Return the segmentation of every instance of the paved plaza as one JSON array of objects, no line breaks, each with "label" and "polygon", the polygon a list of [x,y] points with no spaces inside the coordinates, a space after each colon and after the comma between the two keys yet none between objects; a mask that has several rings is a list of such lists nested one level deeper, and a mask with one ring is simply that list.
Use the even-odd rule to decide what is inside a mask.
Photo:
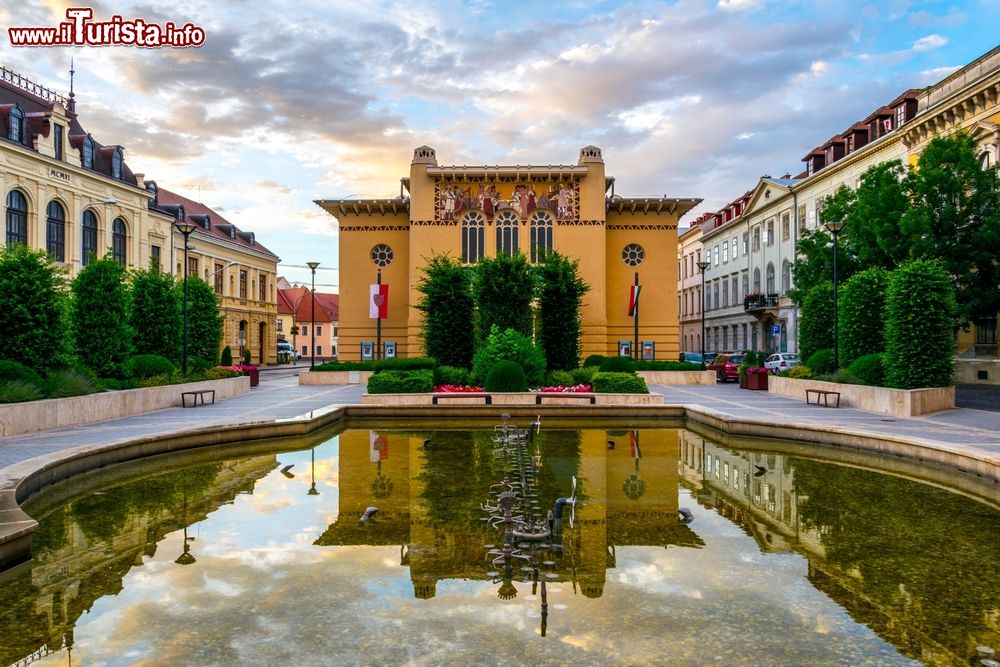
[{"label": "paved plaza", "polygon": [[[194,408],[174,408],[65,429],[46,431],[0,439],[0,469],[43,455],[87,445],[109,444],[196,428],[241,424],[293,417],[330,406],[361,404],[363,385],[299,386],[297,376],[301,368],[284,366],[262,371],[260,384],[245,395]],[[821,429],[841,429],[916,438],[941,449],[960,452],[1000,464],[1000,412],[959,408],[914,418],[903,419],[842,407],[837,409],[807,404],[802,400],[780,397],[761,391],[746,391],[733,384],[711,386],[695,385],[651,385],[651,391],[663,394],[667,405],[698,406],[724,416],[767,424],[812,426]]]}]

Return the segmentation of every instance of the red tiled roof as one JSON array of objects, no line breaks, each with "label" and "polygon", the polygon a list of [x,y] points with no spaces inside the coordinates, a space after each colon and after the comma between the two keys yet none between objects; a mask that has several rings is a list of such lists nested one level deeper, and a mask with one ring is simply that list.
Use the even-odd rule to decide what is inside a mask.
[{"label": "red tiled roof", "polygon": [[[331,322],[338,321],[339,315],[339,295],[334,295],[317,293],[315,301],[315,320],[313,320],[312,303],[313,294],[307,292],[295,303],[295,320],[302,322]],[[328,297],[334,297],[332,302]]]},{"label": "red tiled roof", "polygon": [[237,232],[242,231],[217,212],[209,207],[159,186],[157,193],[156,205],[182,205],[187,218],[193,215],[209,215],[211,219],[211,229],[206,229],[200,225],[196,227],[196,233],[206,234],[218,238],[269,254],[277,258],[277,256],[257,241],[251,241],[238,234],[233,237],[222,229],[218,229],[218,225],[231,225]]}]

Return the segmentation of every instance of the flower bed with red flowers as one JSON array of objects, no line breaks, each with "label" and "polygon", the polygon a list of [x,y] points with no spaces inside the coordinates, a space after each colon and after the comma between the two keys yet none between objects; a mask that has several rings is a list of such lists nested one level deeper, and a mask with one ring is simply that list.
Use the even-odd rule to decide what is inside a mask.
[{"label": "flower bed with red flowers", "polygon": [[457,393],[480,392],[484,391],[483,387],[464,385],[457,385],[445,384],[443,385],[438,385],[433,388],[433,392],[438,393]]},{"label": "flower bed with red flowers", "polygon": [[542,387],[537,390],[543,393],[587,393],[591,392],[591,385],[581,384],[580,385],[568,386],[563,386],[561,385],[555,386]]}]

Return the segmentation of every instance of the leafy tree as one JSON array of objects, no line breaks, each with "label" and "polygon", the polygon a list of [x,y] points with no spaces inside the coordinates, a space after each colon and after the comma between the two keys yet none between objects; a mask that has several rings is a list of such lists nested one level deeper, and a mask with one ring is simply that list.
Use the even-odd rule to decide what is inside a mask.
[{"label": "leafy tree", "polygon": [[589,285],[578,275],[578,262],[572,261],[556,252],[547,252],[540,268],[539,314],[538,338],[548,369],[553,370],[571,370],[576,368],[579,362],[581,349],[581,324],[580,311],[584,295],[590,290]]},{"label": "leafy tree", "polygon": [[126,270],[109,253],[102,258],[91,262],[76,276],[71,287],[73,298],[71,311],[76,349],[81,362],[100,377],[123,378],[129,375],[131,358],[133,351],[134,332],[129,323],[130,295],[126,285]]},{"label": "leafy tree", "polygon": [[843,238],[851,256],[856,257],[860,268],[875,266],[892,268],[909,256],[909,243],[901,232],[900,221],[908,207],[908,197],[905,184],[905,169],[899,159],[871,166],[862,175],[858,190],[853,193],[852,202],[845,218]]},{"label": "leafy tree", "polygon": [[917,166],[908,177],[911,205],[903,216],[902,227],[912,248],[912,258],[940,259],[944,269],[957,283],[958,320],[963,323],[978,318],[995,316],[1000,307],[1000,267],[996,260],[1000,253],[1000,189],[996,170],[984,170],[978,162],[973,138],[964,132],[932,139],[921,154]]},{"label": "leafy tree", "polygon": [[71,347],[70,326],[66,315],[68,302],[65,275],[44,252],[30,250],[22,244],[11,244],[0,250],[0,332],[0,359],[10,359],[43,372],[69,364]]},{"label": "leafy tree", "polygon": [[473,307],[470,272],[458,259],[445,255],[437,255],[428,261],[417,287],[422,296],[417,307],[424,315],[422,335],[426,354],[436,359],[443,365],[465,368],[471,367],[474,346]]},{"label": "leafy tree", "polygon": [[906,389],[926,387],[941,387],[954,385],[954,343],[952,333],[956,308],[954,287],[947,272],[938,261],[914,260],[905,264],[892,273],[887,291],[885,333],[886,344],[885,367],[887,386]]},{"label": "leafy tree", "polygon": [[885,304],[885,296],[889,279],[889,272],[879,267],[873,267],[854,275],[842,286],[838,295],[839,321],[839,362],[845,367],[855,360],[862,356],[884,351],[884,321],[877,315],[883,312]]},{"label": "leafy tree", "polygon": [[210,285],[200,278],[190,277],[178,282],[176,287],[178,300],[183,302],[183,286],[186,279],[188,286],[187,307],[188,319],[188,358],[195,357],[214,363],[218,360],[222,336],[223,319],[220,313],[219,299]]},{"label": "leafy tree", "polygon": [[533,324],[532,302],[535,296],[535,281],[526,257],[520,252],[511,257],[501,253],[492,258],[482,258],[477,265],[473,282],[473,295],[478,311],[478,325],[479,341],[484,340],[495,325],[501,330],[510,329],[530,338],[532,334]]},{"label": "leafy tree", "polygon": [[[822,228],[803,231],[796,247],[798,257],[793,267],[795,287],[789,291],[789,297],[801,307],[808,293],[816,286],[825,283],[832,283],[833,271],[833,242],[831,234]],[[838,269],[838,284],[843,282],[856,272],[860,267],[850,245],[846,243],[842,232],[838,237],[837,259]],[[822,216],[828,216],[825,208]]]},{"label": "leafy tree", "polygon": [[140,270],[133,273],[131,278],[132,304],[130,315],[130,321],[135,334],[135,354],[153,354],[162,356],[175,361],[180,359],[181,312],[172,275],[161,271],[154,267],[148,270]]},{"label": "leafy tree", "polygon": [[834,311],[832,282],[826,282],[813,286],[806,295],[802,302],[798,333],[799,337],[798,344],[801,358],[808,359],[819,350],[833,347],[833,319]]}]

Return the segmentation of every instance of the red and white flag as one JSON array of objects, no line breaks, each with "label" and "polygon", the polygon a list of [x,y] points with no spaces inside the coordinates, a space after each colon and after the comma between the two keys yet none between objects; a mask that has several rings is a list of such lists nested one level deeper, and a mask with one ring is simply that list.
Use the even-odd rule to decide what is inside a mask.
[{"label": "red and white flag", "polygon": [[375,319],[387,319],[388,313],[388,284],[383,283],[379,284],[371,284],[370,289],[370,318]]},{"label": "red and white flag", "polygon": [[388,460],[389,456],[389,445],[387,436],[374,431],[370,431],[370,462],[378,462]]},{"label": "red and white flag", "polygon": [[629,299],[628,316],[634,317],[638,308],[639,298],[641,290],[641,286],[637,285],[631,285],[630,288]]}]

